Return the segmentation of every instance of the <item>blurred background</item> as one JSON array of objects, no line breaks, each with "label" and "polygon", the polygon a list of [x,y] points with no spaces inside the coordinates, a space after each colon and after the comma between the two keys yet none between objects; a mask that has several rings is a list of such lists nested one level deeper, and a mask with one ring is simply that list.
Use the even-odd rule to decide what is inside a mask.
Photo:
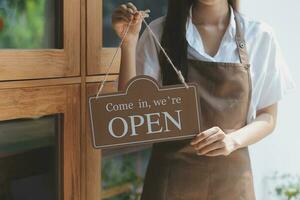
[{"label": "blurred background", "polygon": [[0,0],[0,48],[11,49],[26,49],[49,48],[62,48],[62,4],[57,0],[25,0],[27,1],[19,0]]},{"label": "blurred background", "polygon": [[277,0],[265,0],[263,1],[255,0],[249,1],[241,1],[241,12],[251,17],[265,22],[272,26],[278,39],[284,56],[286,61],[289,66],[292,75],[296,83],[297,88],[283,99],[279,104],[279,109],[277,127],[274,133],[260,142],[250,147],[252,163],[258,200],[281,199],[274,193],[276,186],[279,193],[281,188],[286,195],[295,196],[295,199],[300,199],[300,183],[299,179],[300,171],[300,137],[299,126],[300,98],[300,93],[299,89],[300,81],[299,52],[300,40],[299,36],[300,32],[300,25],[299,21],[300,17],[300,2],[296,0],[292,0],[284,2]]}]

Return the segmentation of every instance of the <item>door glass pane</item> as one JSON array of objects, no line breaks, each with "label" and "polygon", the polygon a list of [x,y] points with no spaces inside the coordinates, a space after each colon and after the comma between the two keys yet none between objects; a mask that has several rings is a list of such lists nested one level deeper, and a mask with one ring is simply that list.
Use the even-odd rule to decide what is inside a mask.
[{"label": "door glass pane", "polygon": [[59,0],[0,0],[0,48],[26,49],[47,48],[63,48],[62,32],[62,23],[63,19],[62,6],[63,1]]},{"label": "door glass pane", "polygon": [[[117,47],[120,41],[120,40],[112,28],[111,23],[111,16],[115,8],[122,4],[125,4],[129,1],[125,0],[103,0],[103,46],[106,47]],[[129,2],[131,2],[140,10],[144,10],[149,9],[151,10],[150,17],[145,20],[149,23],[153,20],[166,14],[167,8],[167,0],[133,0]],[[145,28],[145,25],[143,25],[141,33],[142,33]]]},{"label": "door glass pane", "polygon": [[134,200],[139,199],[142,191],[144,179],[151,151],[151,148],[145,148],[142,150],[134,149],[121,149],[114,153],[108,152],[112,155],[105,155],[105,151],[102,160],[102,196],[101,194],[102,199],[111,200]]},{"label": "door glass pane", "polygon": [[59,171],[58,165],[59,157],[58,155],[61,115],[55,115],[34,119],[20,119],[0,122],[0,200],[22,200],[26,199],[35,200],[58,200],[58,195],[59,179],[58,175]]}]

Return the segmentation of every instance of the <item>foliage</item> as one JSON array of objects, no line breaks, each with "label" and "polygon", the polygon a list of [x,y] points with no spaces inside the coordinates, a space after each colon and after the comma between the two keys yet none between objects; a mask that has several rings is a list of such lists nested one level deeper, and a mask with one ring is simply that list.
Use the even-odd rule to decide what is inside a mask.
[{"label": "foliage", "polygon": [[0,0],[0,19],[2,19],[4,26],[0,33],[0,48],[40,48],[44,46],[45,26],[45,16],[46,0]]},{"label": "foliage", "polygon": [[[133,188],[131,193],[117,196],[108,200],[134,200],[138,199],[140,195],[144,177],[148,161],[150,154],[150,149],[144,151],[135,153],[127,154],[111,158],[104,159],[102,165],[102,185],[103,189],[106,189],[112,187],[121,185],[123,183],[127,183],[129,182],[133,184]],[[139,167],[141,169],[136,169]]]},{"label": "foliage", "polygon": [[274,190],[277,195],[277,196],[287,200],[300,200],[300,176],[298,175],[292,175],[287,173],[285,174],[280,174],[277,172],[270,178],[275,184]]}]

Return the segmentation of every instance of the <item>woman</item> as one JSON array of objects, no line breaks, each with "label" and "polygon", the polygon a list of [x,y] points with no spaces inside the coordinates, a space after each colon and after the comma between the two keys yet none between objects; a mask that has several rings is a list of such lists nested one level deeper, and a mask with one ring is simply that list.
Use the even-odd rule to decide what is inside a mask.
[{"label": "woman", "polygon": [[[153,145],[152,153],[146,175],[142,197],[143,200],[234,200],[251,200],[255,199],[249,155],[247,146],[256,143],[272,132],[276,124],[277,103],[292,85],[293,81],[286,76],[287,69],[283,61],[277,41],[271,28],[265,24],[248,18],[235,11],[233,2],[224,0],[169,0],[168,15],[151,22],[150,27],[161,40],[162,45],[165,49],[177,68],[181,70],[187,82],[196,82],[199,86],[201,132],[193,140],[188,140],[158,143]],[[178,77],[164,56],[159,50],[149,31],[145,31],[139,40],[139,33],[141,29],[142,18],[148,17],[147,13],[138,11],[132,3],[122,5],[115,10],[112,18],[114,30],[122,38],[127,26],[132,21],[129,30],[122,44],[121,64],[119,80],[119,89],[123,90],[128,80],[136,75],[144,74],[154,77],[163,85],[180,84]]]}]

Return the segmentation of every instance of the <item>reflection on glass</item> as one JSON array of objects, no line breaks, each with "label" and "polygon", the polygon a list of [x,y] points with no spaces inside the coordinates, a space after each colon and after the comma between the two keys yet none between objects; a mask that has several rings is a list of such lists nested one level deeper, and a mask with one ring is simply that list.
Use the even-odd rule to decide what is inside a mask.
[{"label": "reflection on glass", "polygon": [[[148,162],[150,155],[151,149],[149,148],[143,150],[116,156],[107,156],[102,159],[102,198],[108,200],[134,200],[139,199],[142,191],[143,183]],[[123,153],[127,150],[119,150]]]},{"label": "reflection on glass", "polygon": [[45,48],[62,48],[62,2],[64,1],[56,0],[0,0],[0,48],[26,49]]},{"label": "reflection on glass", "polygon": [[59,114],[54,116],[48,116],[36,119],[20,119],[0,122],[0,200],[22,200],[26,199],[35,200],[58,200],[58,159],[58,144],[59,140],[58,137],[60,129],[59,123],[61,122]]},{"label": "reflection on glass", "polygon": [[[111,24],[111,16],[115,8],[119,6],[121,4],[129,2],[127,1],[129,0],[103,0],[103,46],[106,47],[117,47],[120,41],[118,37],[113,30]],[[139,9],[137,10],[144,10],[149,9],[151,10],[150,17],[146,19],[148,23],[157,18],[166,14],[167,8],[167,0],[133,0],[129,1],[131,2]],[[144,24],[141,33],[142,33],[145,28]]]}]

